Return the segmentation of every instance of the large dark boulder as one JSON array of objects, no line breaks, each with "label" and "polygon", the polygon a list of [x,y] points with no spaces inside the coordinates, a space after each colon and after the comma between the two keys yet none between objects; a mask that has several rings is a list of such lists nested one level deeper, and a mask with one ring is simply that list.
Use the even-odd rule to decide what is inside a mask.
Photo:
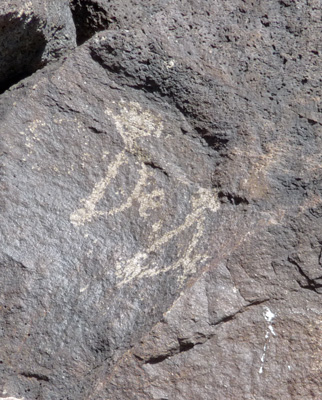
[{"label": "large dark boulder", "polygon": [[[0,242],[0,332],[1,338],[0,393],[4,399],[139,399],[314,399],[320,396],[322,318],[321,313],[322,274],[321,137],[321,12],[318,3],[225,1],[74,1],[68,2],[28,2],[31,17],[19,3],[2,8],[1,17],[8,24],[13,18],[25,47],[12,45],[8,27],[1,32],[0,52],[11,55],[1,59],[2,81],[8,81],[0,98]],[[33,74],[18,82],[20,63],[13,58],[24,54]],[[67,41],[56,37],[48,27],[57,24],[61,15],[60,32],[69,32]],[[14,86],[10,87],[9,68],[14,68]]]}]

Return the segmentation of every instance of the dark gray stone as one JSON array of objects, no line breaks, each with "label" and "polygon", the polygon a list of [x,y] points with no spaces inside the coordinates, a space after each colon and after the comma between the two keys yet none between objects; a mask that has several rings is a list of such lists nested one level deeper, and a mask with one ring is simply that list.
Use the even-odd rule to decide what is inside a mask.
[{"label": "dark gray stone", "polygon": [[[1,348],[0,381],[2,397],[21,399],[207,399],[314,399],[320,394],[322,320],[320,303],[322,290],[321,167],[321,40],[320,36],[321,12],[318,2],[270,2],[156,1],[89,1],[51,2],[47,12],[39,2],[31,2],[31,32],[40,33],[36,21],[44,20],[42,61],[35,63],[37,71],[1,95],[0,200]],[[61,26],[73,35],[71,41],[56,40],[48,28],[59,14],[67,16]],[[1,12],[7,25],[12,11],[20,33],[28,15],[13,5]],[[7,29],[0,40],[0,49],[6,49]],[[4,74],[12,61],[3,58]],[[28,46],[36,50],[37,44],[28,38]],[[10,46],[18,58],[22,49]],[[78,47],[72,51],[77,36]]]},{"label": "dark gray stone", "polygon": [[68,54],[68,51],[74,49],[76,45],[76,33],[68,0],[58,1],[53,0],[47,1],[35,0],[31,1],[15,0],[3,1],[0,7],[0,49],[1,53],[0,62],[0,92],[4,91],[14,84],[28,76],[48,63]]}]

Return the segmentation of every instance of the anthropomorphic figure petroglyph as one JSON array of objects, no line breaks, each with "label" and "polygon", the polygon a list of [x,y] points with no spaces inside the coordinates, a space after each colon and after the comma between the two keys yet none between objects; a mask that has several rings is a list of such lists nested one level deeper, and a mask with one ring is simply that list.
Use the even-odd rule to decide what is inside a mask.
[{"label": "anthropomorphic figure petroglyph", "polygon": [[[124,149],[120,151],[109,165],[105,176],[95,184],[91,194],[87,197],[81,200],[81,207],[71,214],[70,220],[75,227],[79,227],[95,222],[95,218],[100,217],[108,218],[123,212],[136,204],[140,217],[148,220],[151,210],[165,205],[167,195],[161,187],[155,186],[148,194],[145,190],[149,180],[154,177],[155,171],[148,169],[141,155],[139,140],[150,137],[160,138],[163,132],[163,122],[161,117],[147,110],[143,110],[140,104],[132,102],[127,104],[121,100],[118,113],[108,108],[105,112],[112,120],[124,143]],[[195,272],[198,264],[203,263],[209,258],[207,254],[201,254],[195,251],[204,233],[206,210],[216,212],[219,207],[216,190],[196,187],[191,189],[190,208],[187,212],[184,220],[181,224],[174,226],[165,233],[158,233],[162,225],[162,220],[150,227],[151,233],[151,241],[147,242],[144,251],[140,250],[130,258],[122,259],[116,264],[116,274],[119,286],[130,283],[134,279],[156,275],[162,272],[151,260],[151,254],[156,254],[180,235],[185,234],[190,234],[190,243],[184,254],[180,258],[163,269],[162,273],[182,267],[182,281],[190,274]],[[103,197],[108,186],[117,178],[121,168],[130,163],[129,154],[135,155],[137,159],[137,182],[130,195],[119,205],[110,209],[99,209],[99,204]],[[191,185],[188,180],[181,178],[178,184]]]}]

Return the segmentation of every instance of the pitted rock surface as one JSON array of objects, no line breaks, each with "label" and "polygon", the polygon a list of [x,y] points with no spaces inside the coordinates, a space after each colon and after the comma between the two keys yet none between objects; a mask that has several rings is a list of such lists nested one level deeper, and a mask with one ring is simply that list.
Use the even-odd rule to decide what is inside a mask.
[{"label": "pitted rock surface", "polygon": [[0,6],[1,35],[0,40],[1,59],[0,134],[0,218],[1,330],[0,397],[20,399],[123,399],[250,399],[316,399],[321,395],[322,312],[321,307],[322,280],[321,61],[321,9],[318,1],[227,2],[223,1],[117,1],[93,0],[64,2],[54,1],[7,2]]},{"label": "pitted rock surface", "polygon": [[68,0],[56,1],[47,1],[35,0],[31,1],[15,0],[5,0],[0,6],[0,47],[1,51],[0,66],[0,92],[4,91],[14,84],[41,68],[45,65],[63,56],[76,47],[76,32]]}]

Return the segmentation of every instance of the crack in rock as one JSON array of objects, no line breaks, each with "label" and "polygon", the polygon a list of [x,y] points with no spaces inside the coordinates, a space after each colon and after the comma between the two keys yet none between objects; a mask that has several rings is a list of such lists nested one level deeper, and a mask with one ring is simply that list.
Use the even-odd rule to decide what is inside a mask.
[{"label": "crack in rock", "polygon": [[77,40],[77,46],[81,45],[92,37],[96,33],[108,29],[111,21],[108,15],[106,10],[102,7],[95,1],[91,0],[72,0],[70,3],[71,10],[72,12],[76,30]]}]

